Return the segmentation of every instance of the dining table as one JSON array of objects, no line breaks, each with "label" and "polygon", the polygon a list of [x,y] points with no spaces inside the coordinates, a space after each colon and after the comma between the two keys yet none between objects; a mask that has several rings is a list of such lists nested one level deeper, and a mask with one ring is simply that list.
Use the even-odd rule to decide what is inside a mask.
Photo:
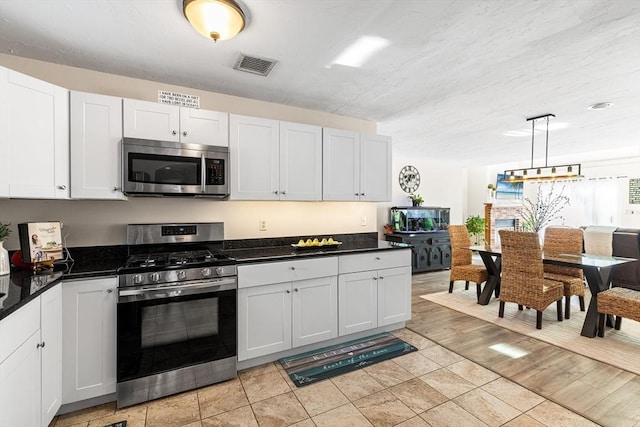
[{"label": "dining table", "polygon": [[[613,271],[617,266],[627,263],[636,261],[636,259],[623,257],[596,255],[584,253],[574,254],[567,253],[548,255],[542,253],[543,263],[568,267],[579,268],[583,270],[587,284],[591,292],[591,298],[581,332],[582,336],[594,338],[598,331],[597,294],[609,288]],[[501,260],[501,247],[494,245],[474,245],[466,248],[479,254],[488,272],[488,277],[477,304],[488,305],[493,294],[499,298],[500,286]]]}]

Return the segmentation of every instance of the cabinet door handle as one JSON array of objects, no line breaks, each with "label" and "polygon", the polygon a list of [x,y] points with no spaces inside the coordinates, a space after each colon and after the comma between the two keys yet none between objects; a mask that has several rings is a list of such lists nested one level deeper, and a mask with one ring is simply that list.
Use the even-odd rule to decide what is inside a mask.
[{"label": "cabinet door handle", "polygon": [[378,261],[382,258],[379,257],[374,258]]},{"label": "cabinet door handle", "polygon": [[300,290],[298,288],[294,288],[294,291],[297,292]]},{"label": "cabinet door handle", "polygon": [[291,290],[287,289],[286,292],[287,294],[291,293]]},{"label": "cabinet door handle", "polygon": [[177,135],[177,131],[175,130],[174,130],[172,131],[172,135],[175,135],[173,136]]},{"label": "cabinet door handle", "polygon": [[376,277],[374,277],[373,280],[378,280],[378,278]]},{"label": "cabinet door handle", "polygon": [[57,186],[57,189],[62,190],[66,190],[67,186],[66,188],[66,185],[61,185]]},{"label": "cabinet door handle", "polygon": [[105,291],[108,293],[112,293],[113,291],[114,290],[110,288]]},{"label": "cabinet door handle", "polygon": [[385,278],[383,276],[379,276],[380,281],[381,280]]},{"label": "cabinet door handle", "polygon": [[277,194],[275,195],[279,194],[279,191],[275,190],[277,191],[274,191],[274,194]]},{"label": "cabinet door handle", "polygon": [[113,191],[119,191],[120,189],[120,187],[116,186],[114,186],[113,189]]},{"label": "cabinet door handle", "polygon": [[37,348],[44,348],[45,346],[45,342],[43,341],[42,343],[38,343],[36,347]]},{"label": "cabinet door handle", "polygon": [[187,136],[187,131],[183,131],[183,136],[187,137],[185,136]]},{"label": "cabinet door handle", "polygon": [[291,270],[295,270],[295,266],[291,266],[291,268],[290,266]]},{"label": "cabinet door handle", "polygon": [[365,196],[365,193],[361,193],[358,195],[362,196]]},{"label": "cabinet door handle", "polygon": [[286,191],[282,191],[281,194],[286,195]]}]

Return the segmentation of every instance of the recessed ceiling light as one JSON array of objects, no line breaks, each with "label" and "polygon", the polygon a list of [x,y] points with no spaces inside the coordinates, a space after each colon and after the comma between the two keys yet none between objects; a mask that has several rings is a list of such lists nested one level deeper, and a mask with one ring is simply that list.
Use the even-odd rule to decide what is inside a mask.
[{"label": "recessed ceiling light", "polygon": [[614,104],[610,102],[599,102],[601,103],[596,103],[589,106],[587,109],[592,110],[600,110],[608,108],[612,106]]}]

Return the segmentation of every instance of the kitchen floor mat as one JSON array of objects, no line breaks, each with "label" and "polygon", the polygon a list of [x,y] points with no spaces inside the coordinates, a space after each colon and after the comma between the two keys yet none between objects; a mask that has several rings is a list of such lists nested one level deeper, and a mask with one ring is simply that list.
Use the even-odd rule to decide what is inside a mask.
[{"label": "kitchen floor mat", "polygon": [[126,427],[127,423],[127,421],[125,420],[103,426],[106,427]]},{"label": "kitchen floor mat", "polygon": [[416,351],[415,347],[394,336],[387,333],[383,333],[352,341],[281,359],[279,361],[293,382],[299,387],[349,372],[405,354]]}]

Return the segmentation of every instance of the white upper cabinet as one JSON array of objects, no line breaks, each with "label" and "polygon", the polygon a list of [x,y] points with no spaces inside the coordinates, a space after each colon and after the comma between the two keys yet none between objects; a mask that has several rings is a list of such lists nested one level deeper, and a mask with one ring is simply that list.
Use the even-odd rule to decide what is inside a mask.
[{"label": "white upper cabinet", "polygon": [[323,128],[323,200],[342,201],[389,201],[391,197],[391,138],[386,136],[362,134],[357,132],[335,129]]},{"label": "white upper cabinet", "polygon": [[318,126],[286,122],[280,122],[279,166],[280,170],[279,189],[280,200],[313,201],[318,201],[322,199],[322,128]]},{"label": "white upper cabinet", "polygon": [[69,99],[68,90],[0,66],[0,197],[53,199],[69,197]]},{"label": "white upper cabinet", "polygon": [[178,142],[180,141],[180,122],[179,107],[171,105],[128,99],[123,99],[123,132],[125,137]]},{"label": "white upper cabinet", "polygon": [[135,138],[206,145],[223,146],[228,146],[229,127],[228,122],[228,113],[214,111],[195,109],[132,99],[123,99],[123,120],[124,136]]},{"label": "white upper cabinet", "polygon": [[322,148],[321,127],[246,116],[231,115],[230,120],[231,199],[242,200],[321,200],[322,170]]},{"label": "white upper cabinet", "polygon": [[368,201],[391,201],[392,165],[392,156],[391,137],[380,135],[361,134],[361,138],[360,153],[361,157],[360,176],[360,186],[361,200]]},{"label": "white upper cabinet", "polygon": [[120,200],[125,198],[121,190],[122,110],[122,99],[103,95],[80,92],[71,92],[70,99],[71,195],[73,199],[93,199]]},{"label": "white upper cabinet", "polygon": [[279,121],[266,119],[230,114],[230,171],[231,177],[230,182],[231,188],[229,198],[239,200],[279,200],[278,190],[279,184]]},{"label": "white upper cabinet", "polygon": [[229,144],[229,113],[214,111],[180,107],[180,142],[185,143],[227,147]]}]

